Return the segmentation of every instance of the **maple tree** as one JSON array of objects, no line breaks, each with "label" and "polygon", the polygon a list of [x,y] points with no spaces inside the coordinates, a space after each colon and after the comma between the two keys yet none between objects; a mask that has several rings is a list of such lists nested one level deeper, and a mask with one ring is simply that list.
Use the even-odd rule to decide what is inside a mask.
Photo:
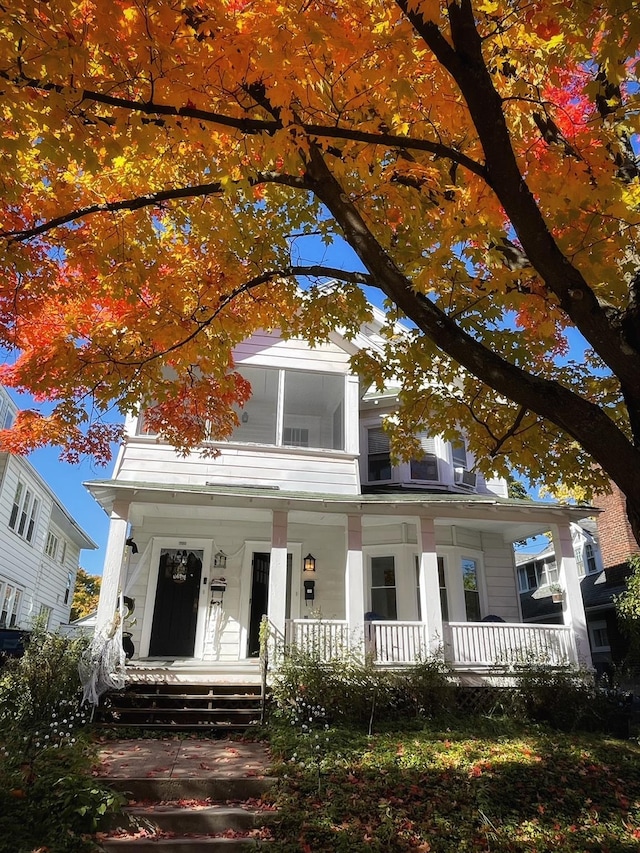
[{"label": "maple tree", "polygon": [[[0,56],[2,185],[0,343],[17,357],[1,371],[0,380],[53,404],[52,412],[26,411],[2,438],[4,447],[21,452],[44,442],[59,443],[69,459],[87,451],[104,460],[120,428],[103,420],[112,405],[123,411],[145,406],[151,425],[185,453],[208,436],[228,437],[251,387],[233,368],[232,348],[258,328],[282,327],[284,333],[322,341],[334,327],[352,335],[367,316],[366,288],[376,288],[390,311],[384,355],[361,353],[354,362],[367,380],[381,384],[393,375],[403,381],[395,440],[398,453],[411,452],[414,431],[426,425],[449,436],[462,424],[481,468],[505,474],[514,466],[531,478],[587,496],[611,479],[624,491],[633,530],[640,541],[640,265],[636,247],[640,217],[640,173],[633,148],[640,121],[638,89],[640,18],[623,0],[264,0],[222,0],[181,3],[170,0],[50,0],[21,0],[0,8]],[[345,240],[359,260],[351,271],[303,259],[310,241]],[[409,318],[409,334],[396,335],[394,319]]]},{"label": "maple tree", "polygon": [[70,615],[70,622],[89,615],[97,609],[101,584],[101,577],[99,576],[90,574],[80,567],[77,571]]}]

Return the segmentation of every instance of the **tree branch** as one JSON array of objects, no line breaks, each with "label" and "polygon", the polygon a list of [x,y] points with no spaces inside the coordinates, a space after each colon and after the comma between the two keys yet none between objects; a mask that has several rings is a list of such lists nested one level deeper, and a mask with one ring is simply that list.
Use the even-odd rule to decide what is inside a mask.
[{"label": "tree branch", "polygon": [[[98,213],[111,213],[121,211],[132,211],[151,206],[155,207],[172,200],[202,197],[223,193],[223,185],[219,182],[208,183],[160,191],[133,198],[96,204],[75,210],[27,229],[12,232],[8,231],[0,232],[0,238],[7,238],[9,243],[22,242],[56,228]],[[266,172],[249,179],[249,185],[254,186],[264,183],[274,183],[293,187],[297,189],[306,189],[301,178],[273,172]]]},{"label": "tree branch", "polygon": [[[249,135],[266,134],[271,135],[286,128],[278,119],[268,120],[234,117],[192,107],[176,107],[114,96],[91,90],[78,90],[79,102],[90,101],[149,115],[196,119],[201,121],[234,129]],[[385,133],[375,133],[344,127],[334,127],[302,122],[290,126],[291,131],[302,131],[311,137],[319,139],[339,139],[400,149],[424,151],[440,158],[450,160],[488,181],[489,177],[483,165],[451,147],[432,141]],[[6,72],[0,72],[0,78],[4,78],[13,85],[38,89],[45,92],[50,91],[68,95],[69,88],[58,84],[48,83],[24,76],[13,77]]]},{"label": "tree branch", "polygon": [[502,106],[502,101],[494,86],[482,53],[482,41],[477,29],[472,6],[469,0],[452,1],[448,6],[452,44],[447,41],[433,22],[424,20],[420,13],[409,9],[408,0],[395,0],[417,33],[457,84],[465,101],[485,154],[488,185],[492,188],[510,220],[527,257],[551,292],[555,294],[562,309],[620,381],[629,396],[640,409],[640,387],[636,379],[640,373],[640,352],[624,333],[623,312],[602,305],[581,273],[561,251],[549,229],[518,165]]},{"label": "tree branch", "polygon": [[317,196],[327,207],[343,230],[348,241],[369,271],[375,284],[438,347],[492,389],[555,424],[578,441],[596,462],[600,462],[624,493],[633,493],[637,469],[631,471],[628,461],[633,458],[640,467],[640,453],[603,410],[559,383],[530,373],[511,363],[464,331],[428,298],[415,290],[411,281],[398,268],[376,239],[343,189],[326,165],[319,150],[312,147],[308,167],[308,180]]},{"label": "tree branch", "polygon": [[159,352],[154,353],[138,361],[132,360],[120,361],[110,358],[113,364],[124,364],[140,368],[149,363],[180,349],[193,340],[218,317],[225,308],[241,295],[249,292],[275,279],[284,279],[304,276],[329,278],[366,286],[374,286],[374,282],[369,274],[357,271],[348,271],[322,265],[313,265],[305,266],[293,265],[267,271],[234,288],[231,292],[221,297],[217,305],[206,319],[195,321],[198,327],[177,342]]}]

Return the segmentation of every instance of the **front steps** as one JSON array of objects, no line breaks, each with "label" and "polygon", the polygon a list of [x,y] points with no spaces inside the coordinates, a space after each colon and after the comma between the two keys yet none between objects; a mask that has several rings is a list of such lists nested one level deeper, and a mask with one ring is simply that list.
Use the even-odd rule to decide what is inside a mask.
[{"label": "front steps", "polygon": [[99,840],[105,853],[156,851],[160,853],[215,853],[219,851],[252,851],[270,840],[269,820],[274,813],[255,805],[209,801],[183,803],[179,800],[172,802],[147,802],[124,808],[120,824]]},{"label": "front steps", "polygon": [[154,683],[129,683],[122,691],[111,691],[102,698],[97,713],[96,721],[99,725],[111,728],[133,728],[181,731],[211,732],[216,731],[241,731],[260,724],[263,710],[263,694],[261,685],[243,684],[167,683],[162,681]]},{"label": "front steps", "polygon": [[223,739],[185,739],[168,738],[107,742],[103,748],[98,773],[100,781],[125,795],[128,805],[95,839],[105,853],[156,851],[160,853],[213,853],[257,850],[270,841],[277,816],[275,810],[263,799],[276,782],[268,774],[269,758],[266,750],[261,744]]}]

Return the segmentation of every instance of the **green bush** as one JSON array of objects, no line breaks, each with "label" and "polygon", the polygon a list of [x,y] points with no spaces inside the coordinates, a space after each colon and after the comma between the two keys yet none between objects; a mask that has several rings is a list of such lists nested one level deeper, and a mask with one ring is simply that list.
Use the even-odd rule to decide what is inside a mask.
[{"label": "green bush", "polygon": [[11,847],[0,847],[0,852],[27,853],[41,847],[52,853],[78,853],[96,848],[90,836],[99,825],[101,816],[120,807],[121,797],[94,783],[90,774],[94,753],[84,730],[88,712],[80,707],[81,691],[78,673],[78,662],[86,646],[86,639],[72,639],[45,631],[41,625],[36,624],[23,656],[8,661],[0,671],[0,839],[11,839]]},{"label": "green bush", "polygon": [[450,710],[454,703],[454,689],[449,680],[447,667],[437,659],[431,659],[399,671],[381,669],[352,657],[323,662],[308,654],[293,649],[274,674],[272,694],[279,715],[290,720],[298,716],[299,706],[322,707],[324,717],[332,724],[345,724],[359,726],[394,723],[419,717],[432,717]]},{"label": "green bush", "polygon": [[541,663],[531,663],[515,671],[515,693],[513,707],[514,711],[535,722],[542,722],[562,731],[583,730],[605,730],[608,718],[614,709],[614,705],[605,693],[596,687],[593,676],[590,672],[568,666],[554,667]]}]

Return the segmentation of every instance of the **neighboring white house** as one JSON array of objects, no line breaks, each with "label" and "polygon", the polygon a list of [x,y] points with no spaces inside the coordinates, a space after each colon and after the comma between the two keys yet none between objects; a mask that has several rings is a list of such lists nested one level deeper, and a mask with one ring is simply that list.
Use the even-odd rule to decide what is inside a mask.
[{"label": "neighboring white house", "polygon": [[[49,629],[53,630],[68,622],[81,549],[96,549],[96,545],[62,506],[51,489],[26,459],[7,453],[0,453],[0,629],[13,628],[29,629],[36,617],[41,616]],[[0,387],[0,428],[10,426],[18,410],[4,388]]]},{"label": "neighboring white house", "polygon": [[[328,658],[348,648],[357,653],[371,652],[379,664],[407,665],[431,653],[443,655],[460,675],[474,678],[532,653],[551,661],[591,661],[569,524],[586,514],[584,508],[508,499],[504,480],[485,481],[475,470],[462,436],[452,444],[437,436],[422,436],[423,458],[393,466],[381,420],[394,412],[395,396],[366,393],[349,363],[358,346],[379,347],[379,315],[354,343],[334,334],[330,343],[312,348],[303,341],[283,340],[275,333],[257,334],[235,350],[236,367],[252,384],[252,393],[231,440],[218,443],[220,456],[205,459],[196,451],[185,459],[145,429],[144,416],[130,417],[111,479],[85,484],[111,517],[98,616],[98,630],[111,624],[120,592],[135,599],[134,656],[127,668],[128,678],[209,679],[224,671],[249,679],[257,670],[260,618],[267,613],[272,634],[283,643],[295,643]],[[565,590],[562,625],[524,625],[522,618],[512,542],[551,530],[559,561],[558,575]]]}]

